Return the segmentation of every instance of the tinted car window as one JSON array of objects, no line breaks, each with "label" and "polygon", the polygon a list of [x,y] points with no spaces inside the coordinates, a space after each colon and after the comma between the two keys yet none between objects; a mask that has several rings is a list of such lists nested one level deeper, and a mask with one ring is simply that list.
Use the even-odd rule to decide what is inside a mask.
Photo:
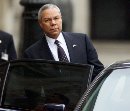
[{"label": "tinted car window", "polygon": [[[90,76],[92,71],[92,67],[88,65],[69,64],[65,63],[55,62],[39,62],[33,61],[35,62],[15,62],[10,64],[10,68],[9,68],[7,80],[2,103],[2,106],[7,108],[22,109],[26,109],[30,110],[32,109],[43,108],[44,104],[50,103],[60,104],[62,106],[66,105],[65,106],[68,110],[73,110],[76,105],[76,104],[81,96],[84,92],[87,87],[88,83],[90,80]],[[51,104],[51,108],[53,105]]]}]

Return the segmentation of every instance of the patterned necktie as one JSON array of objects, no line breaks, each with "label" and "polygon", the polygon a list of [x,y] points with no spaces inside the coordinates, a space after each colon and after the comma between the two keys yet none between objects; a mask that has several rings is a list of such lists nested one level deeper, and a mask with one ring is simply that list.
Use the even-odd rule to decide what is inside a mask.
[{"label": "patterned necktie", "polygon": [[55,44],[57,45],[58,55],[59,61],[69,62],[69,61],[66,55],[64,50],[60,45],[58,40],[55,40]]}]

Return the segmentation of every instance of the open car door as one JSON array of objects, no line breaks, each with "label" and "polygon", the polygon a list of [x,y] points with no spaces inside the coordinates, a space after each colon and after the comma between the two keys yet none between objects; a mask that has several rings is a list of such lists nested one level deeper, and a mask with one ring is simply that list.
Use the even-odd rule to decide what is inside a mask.
[{"label": "open car door", "polygon": [[7,66],[4,71],[5,71],[4,74],[0,76],[4,76],[3,79],[3,83],[1,87],[1,96],[0,107],[4,109],[21,110],[45,111],[65,111],[63,110],[73,111],[77,103],[90,83],[93,69],[93,66],[87,65],[76,64],[60,62],[55,61],[37,60],[15,60],[4,64],[0,66],[1,67],[4,65],[4,67]]}]

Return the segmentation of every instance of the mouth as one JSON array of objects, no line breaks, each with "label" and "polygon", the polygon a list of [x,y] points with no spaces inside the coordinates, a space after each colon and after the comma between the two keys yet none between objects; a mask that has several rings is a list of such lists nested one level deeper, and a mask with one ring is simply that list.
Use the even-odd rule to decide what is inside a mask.
[{"label": "mouth", "polygon": [[50,31],[54,31],[52,32],[58,31],[58,28],[52,28],[54,29],[50,29]]}]

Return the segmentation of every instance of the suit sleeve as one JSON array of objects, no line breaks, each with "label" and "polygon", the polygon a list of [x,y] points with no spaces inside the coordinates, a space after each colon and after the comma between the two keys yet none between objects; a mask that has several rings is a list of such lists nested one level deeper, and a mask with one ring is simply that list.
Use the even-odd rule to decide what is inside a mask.
[{"label": "suit sleeve", "polygon": [[86,37],[86,41],[87,47],[86,46],[87,50],[87,56],[88,64],[90,64],[94,66],[93,74],[92,77],[92,81],[97,75],[98,74],[104,69],[104,66],[99,59],[98,56],[97,52],[93,45],[91,41],[88,37]]}]

